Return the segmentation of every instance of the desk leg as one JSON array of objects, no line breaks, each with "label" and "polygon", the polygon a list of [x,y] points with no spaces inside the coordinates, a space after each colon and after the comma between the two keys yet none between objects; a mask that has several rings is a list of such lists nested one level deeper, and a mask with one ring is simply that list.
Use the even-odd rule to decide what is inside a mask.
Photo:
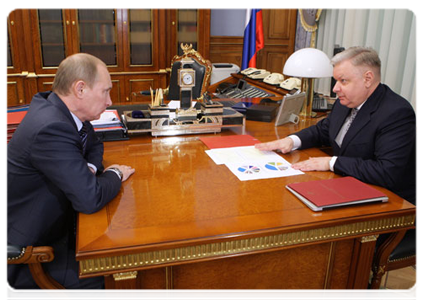
[{"label": "desk leg", "polygon": [[119,273],[107,276],[104,277],[105,283],[105,288],[108,289],[136,289],[137,287],[137,279],[138,271],[133,271],[135,272],[131,272]]},{"label": "desk leg", "polygon": [[368,287],[371,268],[377,239],[379,235],[372,235],[355,239],[351,268],[350,269],[350,275],[348,281],[347,288],[356,289],[367,289]]},{"label": "desk leg", "polygon": [[117,273],[111,275],[105,276],[105,288],[108,289],[168,289],[173,288],[172,271],[172,267],[160,267],[151,269],[136,271],[132,271]]}]

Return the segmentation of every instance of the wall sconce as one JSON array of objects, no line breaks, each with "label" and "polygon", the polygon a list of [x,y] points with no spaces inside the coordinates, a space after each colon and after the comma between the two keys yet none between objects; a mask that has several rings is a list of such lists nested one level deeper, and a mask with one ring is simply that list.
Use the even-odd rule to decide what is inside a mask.
[{"label": "wall sconce", "polygon": [[320,50],[313,48],[303,48],[293,53],[286,62],[283,71],[284,75],[302,78],[301,91],[306,93],[306,99],[301,112],[300,116],[305,117],[311,117],[312,111],[312,105],[314,93],[314,79],[317,78],[331,77],[333,74],[333,68],[327,55]]}]

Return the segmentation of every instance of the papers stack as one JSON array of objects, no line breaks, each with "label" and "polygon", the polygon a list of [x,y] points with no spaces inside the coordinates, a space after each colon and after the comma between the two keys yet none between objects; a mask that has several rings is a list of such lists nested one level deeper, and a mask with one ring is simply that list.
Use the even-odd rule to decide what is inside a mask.
[{"label": "papers stack", "polygon": [[304,173],[298,170],[294,170],[291,166],[291,164],[279,155],[272,151],[262,151],[257,149],[252,145],[259,143],[258,140],[248,135],[235,136],[213,137],[200,139],[211,149],[205,151],[215,163],[219,165],[222,164],[226,165],[237,178],[242,181],[250,180],[274,178],[290,176],[304,174]]},{"label": "papers stack", "polygon": [[7,118],[7,143],[10,143],[9,142],[17,128],[25,116],[29,107],[28,105],[24,105],[26,106],[22,106],[14,108],[10,108],[8,109]]},{"label": "papers stack", "polygon": [[123,140],[128,139],[127,135],[127,131],[118,114],[117,110],[107,110],[101,114],[100,118],[91,122],[98,137],[103,141]]}]

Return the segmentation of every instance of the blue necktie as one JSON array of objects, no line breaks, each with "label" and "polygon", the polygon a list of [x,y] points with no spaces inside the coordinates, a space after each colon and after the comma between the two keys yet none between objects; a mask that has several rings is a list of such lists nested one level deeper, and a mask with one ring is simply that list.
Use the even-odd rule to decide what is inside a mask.
[{"label": "blue necktie", "polygon": [[83,155],[85,155],[87,140],[87,135],[88,137],[87,131],[87,127],[85,123],[83,123],[83,125],[79,133],[81,140],[83,148]]}]

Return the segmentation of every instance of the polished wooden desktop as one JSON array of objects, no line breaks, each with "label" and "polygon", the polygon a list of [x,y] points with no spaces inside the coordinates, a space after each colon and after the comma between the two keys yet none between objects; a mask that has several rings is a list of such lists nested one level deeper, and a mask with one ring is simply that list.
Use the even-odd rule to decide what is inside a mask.
[{"label": "polished wooden desktop", "polygon": [[[225,165],[216,165],[204,151],[208,149],[199,139],[200,135],[154,138],[147,134],[132,136],[129,141],[105,142],[104,166],[116,163],[133,166],[137,171],[123,184],[119,195],[99,212],[91,215],[78,214],[76,259],[80,262],[80,277],[104,276],[106,288],[185,289],[320,289],[367,288],[376,240],[379,234],[401,231],[414,227],[416,207],[383,188],[376,187],[388,195],[389,202],[346,207],[319,212],[313,212],[287,190],[284,185],[294,182],[335,178],[333,172],[308,172],[303,175],[263,180],[239,181]],[[315,123],[316,119],[275,127],[273,123],[247,121],[244,133],[241,128],[225,129],[218,136],[248,133],[263,142],[280,138]],[[283,156],[291,163],[326,154],[317,148],[292,152]]]}]

